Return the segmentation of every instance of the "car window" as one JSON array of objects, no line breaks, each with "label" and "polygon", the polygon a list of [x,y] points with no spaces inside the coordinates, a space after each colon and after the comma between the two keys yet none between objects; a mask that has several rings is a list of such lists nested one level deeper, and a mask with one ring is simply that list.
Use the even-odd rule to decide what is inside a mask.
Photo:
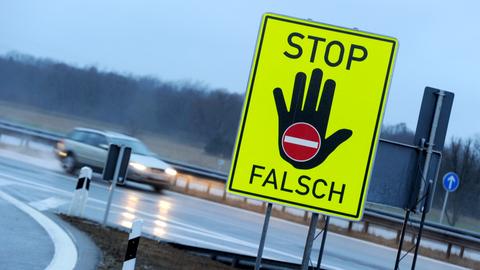
[{"label": "car window", "polygon": [[154,154],[141,142],[136,140],[127,139],[115,138],[110,138],[110,140],[112,144],[123,145],[127,146],[131,148],[132,148],[132,152],[139,155],[141,155],[150,156]]},{"label": "car window", "polygon": [[90,133],[89,131],[87,138],[86,143],[90,145],[98,147],[98,146],[103,145],[108,145],[106,137],[102,135],[94,133]]},{"label": "car window", "polygon": [[105,145],[109,145],[108,144],[106,137],[104,135],[96,134],[95,135],[93,138],[93,141],[95,146]]},{"label": "car window", "polygon": [[87,140],[88,134],[86,132],[82,131],[72,131],[67,137],[72,140],[80,142],[86,142]]}]

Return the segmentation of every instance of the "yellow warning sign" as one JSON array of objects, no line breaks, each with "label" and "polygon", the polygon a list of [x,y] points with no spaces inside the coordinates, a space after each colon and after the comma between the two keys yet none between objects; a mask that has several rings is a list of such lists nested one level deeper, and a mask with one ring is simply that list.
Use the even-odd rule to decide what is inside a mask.
[{"label": "yellow warning sign", "polygon": [[235,194],[301,208],[312,211],[354,220],[361,219],[370,175],[372,167],[397,47],[397,39],[344,28],[271,14],[264,14],[259,35],[230,173],[227,190]]}]

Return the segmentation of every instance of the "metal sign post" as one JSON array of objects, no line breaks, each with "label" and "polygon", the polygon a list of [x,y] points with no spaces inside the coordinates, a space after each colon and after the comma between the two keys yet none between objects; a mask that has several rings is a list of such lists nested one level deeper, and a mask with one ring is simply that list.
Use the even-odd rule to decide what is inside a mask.
[{"label": "metal sign post", "polygon": [[446,207],[448,199],[449,192],[447,191],[445,194],[444,200],[442,208],[440,215],[439,223],[442,224],[443,222],[444,214],[445,216]]},{"label": "metal sign post", "polygon": [[[437,141],[443,146],[444,135],[446,132],[446,126],[445,122],[447,122],[453,100],[453,96],[446,98],[447,109],[442,111],[442,106],[444,102],[444,97],[450,95],[448,92],[441,90],[436,91],[430,88],[426,88],[436,96],[435,107],[433,111],[432,119],[430,128],[428,132],[428,140],[426,143],[427,148],[422,150],[426,152],[425,160],[423,165],[423,169],[420,180],[419,192],[413,198],[415,199],[413,204],[410,208],[406,208],[406,213],[403,226],[394,269],[397,270],[401,261],[405,256],[401,257],[404,236],[409,219],[410,212],[416,212],[420,205],[420,210],[422,214],[419,230],[416,240],[412,269],[415,269],[416,262],[420,240],[422,235],[423,227],[426,215],[429,209],[430,199],[430,195],[434,179],[429,177],[430,166],[432,155],[434,151],[434,146]],[[439,142],[436,137],[439,126],[440,126],[440,135],[443,139]],[[417,125],[417,137],[419,130]],[[421,141],[425,142],[424,136]]]},{"label": "metal sign post", "polygon": [[106,225],[110,209],[114,191],[117,183],[118,177],[119,172],[124,150],[124,147],[122,146],[119,153],[114,172],[113,180],[110,186],[109,191],[109,195],[103,220],[102,224],[105,228]]},{"label": "metal sign post", "polygon": [[424,225],[427,211],[425,210],[428,203],[429,203],[429,199],[431,192],[433,182],[434,181],[430,180],[426,188],[427,188],[423,204],[423,208],[420,225],[416,241],[414,255],[411,269],[414,270],[415,268],[418,254],[418,250],[419,248],[423,230]]},{"label": "metal sign post", "polygon": [[267,205],[264,222],[260,241],[255,265],[255,270],[259,270],[261,267],[261,262],[265,243],[267,231],[272,209],[272,203],[268,203]]},{"label": "metal sign post", "polygon": [[325,243],[328,230],[329,223],[330,217],[328,216],[326,216],[323,231],[322,239],[320,247],[318,259],[317,263],[316,270],[321,270],[321,264],[323,256]]},{"label": "metal sign post", "polygon": [[448,173],[444,175],[442,183],[445,190],[445,195],[440,217],[439,223],[442,224],[446,209],[448,198],[450,192],[453,192],[459,187],[460,179],[456,173],[452,172],[448,172]]},{"label": "metal sign post", "polygon": [[303,270],[307,270],[309,266],[309,264],[311,252],[312,247],[315,236],[315,232],[318,221],[319,215],[318,213],[312,213],[311,221],[310,224],[308,232],[302,261],[302,265],[301,269]]},{"label": "metal sign post", "polygon": [[[435,138],[437,131],[438,124],[440,119],[440,114],[442,110],[442,106],[445,92],[441,90],[437,93],[438,97],[436,104],[435,112],[430,132],[430,136],[428,142],[427,148],[426,159],[424,165],[422,176],[423,181],[421,181],[420,194],[425,194],[425,191],[427,183],[423,182],[427,179],[428,172],[430,167],[430,161],[432,156],[433,148],[435,142]],[[426,208],[421,210],[424,211]]]},{"label": "metal sign post", "polygon": [[409,218],[411,211],[408,209],[406,209],[404,220],[403,224],[399,241],[399,246],[398,246],[396,258],[395,263],[394,270],[398,270],[401,259],[401,254],[403,249],[403,245],[406,229],[408,224]]},{"label": "metal sign post", "polygon": [[[112,144],[110,146],[106,164],[105,169],[103,175],[104,180],[112,180],[109,190],[109,195],[104,216],[102,224],[105,228],[107,222],[112,200],[114,191],[120,176],[122,179],[126,178],[127,169],[124,167],[128,165],[131,151],[131,147],[120,146]],[[114,177],[108,177],[112,175]]]}]

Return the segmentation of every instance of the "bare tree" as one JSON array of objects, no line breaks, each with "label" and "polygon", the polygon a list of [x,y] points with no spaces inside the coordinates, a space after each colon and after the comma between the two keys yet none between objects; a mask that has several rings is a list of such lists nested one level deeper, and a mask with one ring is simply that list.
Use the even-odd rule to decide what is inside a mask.
[{"label": "bare tree", "polygon": [[138,134],[144,131],[166,135],[176,140],[203,148],[210,153],[225,157],[231,153],[241,112],[243,96],[223,90],[211,90],[202,83],[189,82],[185,83],[174,83],[166,82],[150,77],[136,77],[109,72],[99,71],[96,67],[80,68],[49,60],[38,59],[15,53],[0,58],[0,100],[35,107],[56,113],[111,123],[123,126],[132,135]]},{"label": "bare tree", "polygon": [[[469,139],[456,138],[452,138],[448,146],[445,148],[442,163],[440,176],[450,171],[456,172],[461,180],[459,188],[453,193],[449,195],[449,205],[447,209],[447,219],[450,225],[455,225],[461,217],[480,218],[478,215],[478,210],[480,207],[480,150],[480,141],[477,136],[477,139],[467,138]],[[437,193],[445,194],[443,189],[440,191],[437,187]],[[443,200],[444,196],[435,196]],[[439,188],[441,185],[437,185]]]}]

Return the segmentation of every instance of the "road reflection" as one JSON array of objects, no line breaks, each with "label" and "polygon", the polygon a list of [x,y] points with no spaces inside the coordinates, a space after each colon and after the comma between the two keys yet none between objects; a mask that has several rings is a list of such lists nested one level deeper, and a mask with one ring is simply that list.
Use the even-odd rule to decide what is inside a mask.
[{"label": "road reflection", "polygon": [[134,219],[139,218],[143,218],[147,220],[147,224],[150,223],[149,220],[152,216],[156,216],[151,227],[147,225],[144,229],[144,231],[149,231],[158,237],[162,237],[166,235],[169,225],[166,221],[170,219],[169,215],[172,205],[170,202],[163,200],[159,200],[156,205],[155,213],[149,213],[147,214],[139,210],[139,197],[131,194],[129,194],[126,199],[124,203],[123,210],[120,214],[120,225],[126,228],[131,228]]}]

